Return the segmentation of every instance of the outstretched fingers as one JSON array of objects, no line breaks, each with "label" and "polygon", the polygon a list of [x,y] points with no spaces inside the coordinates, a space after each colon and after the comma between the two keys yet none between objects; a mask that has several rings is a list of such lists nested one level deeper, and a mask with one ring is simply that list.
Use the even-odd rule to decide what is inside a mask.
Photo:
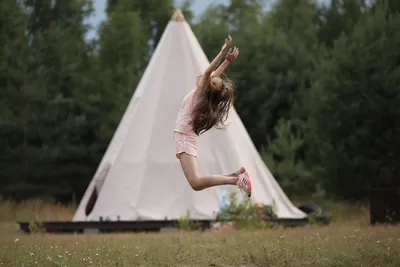
[{"label": "outstretched fingers", "polygon": [[239,48],[235,47],[234,47],[233,51],[231,48],[229,51],[227,55],[228,58],[232,60],[235,59],[236,59],[239,54]]},{"label": "outstretched fingers", "polygon": [[226,51],[231,44],[232,40],[231,36],[229,34],[228,37],[225,39],[224,44],[222,48],[222,50],[226,52]]}]

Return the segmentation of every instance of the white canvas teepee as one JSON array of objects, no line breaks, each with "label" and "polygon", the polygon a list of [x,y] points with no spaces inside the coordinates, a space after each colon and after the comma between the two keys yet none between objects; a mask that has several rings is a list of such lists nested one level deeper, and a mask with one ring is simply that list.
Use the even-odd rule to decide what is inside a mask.
[{"label": "white canvas teepee", "polygon": [[[173,220],[185,215],[188,210],[192,219],[214,219],[222,196],[219,186],[196,192],[191,189],[184,176],[179,162],[176,158],[173,131],[177,113],[184,96],[195,87],[196,79],[208,66],[209,62],[194,34],[180,11],[177,9],[167,26],[105,154],[92,181],[82,199],[72,221],[100,220],[100,218],[112,220]],[[253,187],[252,199],[256,202],[275,205],[277,215],[282,218],[302,218],[307,216],[292,204],[280,187],[260,157],[236,111],[232,109],[229,119],[230,125],[224,130],[212,130],[200,136],[198,151],[199,170],[201,174],[218,174],[231,173],[244,165],[252,179]],[[238,189],[233,186],[225,186],[229,191]],[[225,36],[221,36],[222,41]]]}]

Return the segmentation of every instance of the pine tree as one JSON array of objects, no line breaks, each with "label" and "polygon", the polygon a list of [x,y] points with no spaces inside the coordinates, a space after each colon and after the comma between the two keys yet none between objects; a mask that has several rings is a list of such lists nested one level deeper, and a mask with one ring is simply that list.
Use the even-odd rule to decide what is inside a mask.
[{"label": "pine tree", "polygon": [[397,29],[400,25],[400,18],[399,14],[388,15],[385,9],[379,8],[359,22],[349,36],[343,36],[336,42],[330,59],[327,59],[318,71],[318,78],[312,91],[313,112],[310,121],[314,133],[315,145],[314,150],[319,157],[321,165],[325,167],[323,176],[326,189],[331,193],[348,198],[359,199],[367,196],[370,183],[375,174],[375,161],[385,158],[388,153],[398,153],[400,146],[400,90],[399,86],[400,72],[399,64],[400,60],[400,33]]},{"label": "pine tree", "polygon": [[[21,2],[20,7],[29,19],[24,26],[23,32],[29,41],[27,45],[24,67],[20,69],[23,78],[20,112],[15,120],[19,129],[20,144],[12,150],[16,157],[8,167],[10,171],[8,177],[13,180],[3,188],[5,195],[18,199],[31,197],[54,198],[70,200],[75,190],[80,187],[80,181],[91,173],[94,141],[94,129],[88,119],[88,113],[90,108],[87,104],[87,99],[94,90],[92,81],[90,47],[84,40],[84,36],[87,29],[83,21],[91,11],[91,2],[78,0],[62,1],[39,1],[27,0]],[[11,170],[18,170],[18,173],[11,173]]]},{"label": "pine tree", "polygon": [[298,133],[294,134],[293,132],[294,125],[290,120],[280,119],[274,129],[275,130],[276,138],[272,140],[269,137],[267,145],[262,148],[261,154],[268,167],[284,190],[286,194],[294,196],[305,196],[317,191],[319,182],[312,178],[312,174],[301,158],[299,158],[298,152],[304,145],[304,137]]},{"label": "pine tree", "polygon": [[24,12],[23,7],[13,0],[5,0],[0,2],[0,109],[0,146],[2,150],[0,157],[0,195],[7,196],[8,186],[15,182],[16,180],[23,179],[25,174],[22,167],[23,163],[20,155],[24,153],[24,136],[27,114],[26,103],[32,96],[31,92],[27,86],[28,82],[33,75],[30,62],[31,54],[28,45],[28,40],[25,33],[28,17]]}]

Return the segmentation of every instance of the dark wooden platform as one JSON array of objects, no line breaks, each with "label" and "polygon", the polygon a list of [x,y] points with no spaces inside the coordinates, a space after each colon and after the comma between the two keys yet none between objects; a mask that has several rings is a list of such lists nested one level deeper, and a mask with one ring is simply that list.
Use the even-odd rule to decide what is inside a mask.
[{"label": "dark wooden platform", "polygon": [[[40,226],[44,232],[51,233],[89,233],[134,232],[158,232],[166,228],[178,228],[179,224],[177,220],[164,220],[156,221],[151,221],[74,221],[76,222],[68,221],[52,221],[37,223],[39,222],[18,222],[20,227],[20,231],[26,233],[30,233],[31,225],[36,224]],[[309,218],[299,219],[278,218],[280,219],[276,219],[268,220],[276,226],[290,227],[303,226],[310,224]],[[206,229],[210,228],[213,221],[209,220],[195,220],[191,222],[199,225],[201,229]],[[318,217],[313,221],[316,223],[325,225],[330,223],[330,219],[323,217]]]}]

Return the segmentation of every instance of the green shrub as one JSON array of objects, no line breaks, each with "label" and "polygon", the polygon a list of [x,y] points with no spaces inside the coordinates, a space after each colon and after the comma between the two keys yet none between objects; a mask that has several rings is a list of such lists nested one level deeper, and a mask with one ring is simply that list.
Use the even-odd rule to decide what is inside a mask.
[{"label": "green shrub", "polygon": [[246,199],[239,204],[237,199],[236,192],[230,193],[230,200],[228,205],[221,209],[217,216],[217,220],[221,220],[224,221],[228,220],[234,222],[235,228],[250,228],[254,229],[265,228],[272,228],[272,223],[267,220],[277,217],[274,211],[274,206],[264,205],[253,203],[250,199]]}]

